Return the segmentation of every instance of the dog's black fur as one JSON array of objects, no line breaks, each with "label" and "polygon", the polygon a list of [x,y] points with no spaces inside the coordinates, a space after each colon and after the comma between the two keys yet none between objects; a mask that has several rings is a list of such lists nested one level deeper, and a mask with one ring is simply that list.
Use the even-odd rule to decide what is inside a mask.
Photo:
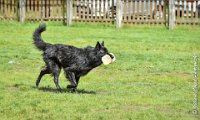
[{"label": "dog's black fur", "polygon": [[56,86],[58,91],[61,92],[62,90],[58,83],[59,75],[62,67],[64,71],[67,79],[70,81],[71,85],[68,85],[67,88],[71,88],[75,93],[76,91],[80,77],[85,75],[94,68],[102,64],[102,62],[101,58],[106,54],[110,55],[111,58],[115,57],[110,54],[109,54],[107,49],[104,45],[104,41],[100,44],[98,41],[95,47],[93,47],[89,46],[84,48],[77,48],[73,46],[60,44],[52,44],[44,42],[41,37],[41,33],[46,30],[46,26],[47,25],[43,24],[37,28],[33,34],[33,42],[36,47],[40,50],[43,51],[43,59],[46,65],[46,67],[42,70],[41,71],[36,81],[36,85],[38,88],[41,79],[43,75],[48,74],[52,74],[54,78],[54,82]]}]

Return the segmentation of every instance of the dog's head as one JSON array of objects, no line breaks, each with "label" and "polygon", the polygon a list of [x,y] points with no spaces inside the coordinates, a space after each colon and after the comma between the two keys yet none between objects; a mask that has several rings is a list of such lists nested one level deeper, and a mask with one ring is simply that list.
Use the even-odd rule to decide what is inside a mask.
[{"label": "dog's head", "polygon": [[104,65],[107,65],[113,63],[116,59],[113,53],[109,53],[108,50],[104,45],[104,41],[101,43],[97,42],[96,47],[95,47],[97,51],[97,53],[101,58],[102,61]]}]

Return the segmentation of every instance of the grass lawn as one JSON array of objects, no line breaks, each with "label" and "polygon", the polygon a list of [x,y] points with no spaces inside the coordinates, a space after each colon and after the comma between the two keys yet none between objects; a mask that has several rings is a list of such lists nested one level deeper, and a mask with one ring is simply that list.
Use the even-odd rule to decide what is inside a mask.
[{"label": "grass lawn", "polygon": [[[39,23],[26,23],[22,24],[14,22],[1,22],[0,23],[0,119],[3,120],[55,120],[143,120],[166,120],[170,119],[177,120],[194,120],[200,119],[200,115],[193,115],[193,100],[194,96],[193,91],[193,56],[196,52],[200,57],[200,27],[185,26],[183,27],[179,26],[173,31],[169,31],[164,27],[153,27],[145,26],[125,27],[122,29],[116,29],[112,26],[75,24],[71,27],[63,26],[61,22],[56,23],[48,22],[46,31],[42,34],[45,41],[52,43],[60,43],[73,45],[79,47],[84,47],[88,45],[95,46],[97,41],[104,41],[109,50],[115,54],[117,59],[116,63],[106,66],[103,65],[91,71],[88,75],[81,78],[78,88],[80,94],[75,94],[68,92],[65,87],[70,83],[65,78],[63,72],[60,76],[60,86],[66,91],[58,95],[52,77],[48,75],[44,76],[41,81],[39,90],[35,86],[35,81],[44,64],[42,60],[41,53],[32,45],[32,34],[36,27],[38,27]],[[200,62],[198,69],[200,70]],[[200,80],[200,72],[198,78]]]}]

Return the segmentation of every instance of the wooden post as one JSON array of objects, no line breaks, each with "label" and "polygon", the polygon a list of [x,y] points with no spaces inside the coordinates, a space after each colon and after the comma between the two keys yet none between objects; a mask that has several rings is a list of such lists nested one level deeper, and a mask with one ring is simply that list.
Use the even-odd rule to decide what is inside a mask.
[{"label": "wooden post", "polygon": [[168,10],[170,11],[168,13],[169,17],[168,15],[169,21],[168,19],[169,24],[168,22],[169,28],[169,30],[173,30],[175,27],[175,0],[169,0],[169,6]]},{"label": "wooden post", "polygon": [[19,20],[20,22],[24,22],[25,20],[25,10],[26,0],[19,0]]},{"label": "wooden post", "polygon": [[42,9],[41,13],[42,21],[44,21],[46,12],[45,8],[45,4],[46,4],[45,0],[44,0],[42,1],[41,2],[42,8],[40,9]]},{"label": "wooden post", "polygon": [[[112,2],[111,6],[112,4],[112,24],[114,24],[114,20],[115,22],[114,18],[115,20],[114,15],[115,13],[116,15],[116,9],[114,14],[114,0],[110,1]],[[115,15],[115,17],[116,17],[116,16]]]},{"label": "wooden post", "polygon": [[70,26],[72,23],[72,19],[73,15],[71,14],[73,14],[72,1],[73,0],[66,0],[66,6],[67,6],[66,10],[67,16],[66,14],[67,18],[66,16],[66,22],[67,26]]},{"label": "wooden post", "polygon": [[116,13],[116,26],[117,28],[121,28],[122,26],[122,4],[121,0],[117,0]]}]

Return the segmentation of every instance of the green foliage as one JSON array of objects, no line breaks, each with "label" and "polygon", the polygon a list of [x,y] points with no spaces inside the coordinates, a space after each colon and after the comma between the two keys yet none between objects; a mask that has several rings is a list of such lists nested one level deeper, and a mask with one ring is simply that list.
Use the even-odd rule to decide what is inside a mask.
[{"label": "green foliage", "polygon": [[27,23],[21,24],[13,22],[1,22],[0,23],[0,114],[0,119],[5,120],[13,119],[22,120],[33,120],[37,119],[42,120],[59,120],[63,119],[68,120],[131,120],[139,119],[144,120],[166,120],[170,119],[177,120],[184,120],[200,119],[200,116],[196,116],[192,115],[193,107],[193,54],[196,53],[200,56],[200,27],[186,26],[177,28],[173,31],[169,31],[162,27],[136,26],[119,29],[115,29],[113,25],[102,25],[96,24],[92,25],[76,24],[71,27],[64,26],[59,22],[47,22],[47,31],[42,34],[44,40],[51,43],[57,43],[68,44],[80,47],[84,47],[88,45],[94,46],[97,41],[105,41],[105,45],[109,48],[110,52],[114,53],[117,59],[116,63],[106,66],[103,65],[95,69],[85,77],[81,78],[80,83],[78,87],[80,94],[71,94],[65,87],[69,83],[65,78],[63,72],[60,76],[60,84],[65,92],[61,94],[57,93],[51,76],[45,76],[42,80],[39,89],[35,88],[35,81],[41,69],[44,64],[42,60],[41,53],[32,45],[32,34],[34,30],[40,24],[36,23]]}]

